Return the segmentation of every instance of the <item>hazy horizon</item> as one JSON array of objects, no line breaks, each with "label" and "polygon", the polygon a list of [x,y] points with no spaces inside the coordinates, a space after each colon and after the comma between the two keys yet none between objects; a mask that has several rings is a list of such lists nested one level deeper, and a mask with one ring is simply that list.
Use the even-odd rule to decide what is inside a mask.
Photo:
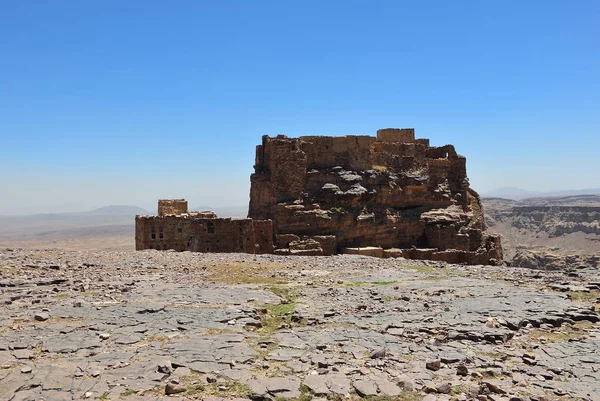
[{"label": "hazy horizon", "polygon": [[[152,201],[141,204],[120,202],[122,203],[96,204],[90,203],[90,207],[83,207],[78,208],[76,204],[67,204],[56,207],[43,207],[39,209],[22,213],[5,213],[0,211],[0,216],[12,217],[39,214],[73,213],[88,212],[108,207],[136,207],[141,208],[150,213],[155,213],[158,199],[182,198],[176,196],[174,197],[165,197],[157,198]],[[494,198],[498,192],[504,194],[499,198],[511,199],[516,200],[539,196],[545,197],[548,196],[575,196],[570,193],[581,195],[596,195],[600,194],[600,188],[589,188],[561,190],[530,191],[525,189],[514,187],[503,187],[484,192],[479,192],[480,196]],[[190,210],[200,211],[205,210],[236,209],[242,207],[248,207],[249,198],[245,202],[226,204],[213,204],[186,198]]]},{"label": "hazy horizon", "polygon": [[47,4],[6,3],[0,28],[1,48],[5,63],[0,64],[0,159],[1,215],[81,211],[115,204],[136,205],[153,211],[158,198],[187,198],[190,205],[231,206],[247,204],[256,146],[264,135],[374,135],[378,128],[414,127],[418,138],[429,138],[433,147],[451,143],[466,159],[471,186],[481,194],[504,186],[536,191],[600,188],[600,166],[597,153],[600,148],[600,42],[600,2],[590,1],[475,2],[464,4],[436,1],[428,3],[386,1],[367,3],[358,1],[302,2],[180,2],[130,1],[82,2],[66,0]]}]

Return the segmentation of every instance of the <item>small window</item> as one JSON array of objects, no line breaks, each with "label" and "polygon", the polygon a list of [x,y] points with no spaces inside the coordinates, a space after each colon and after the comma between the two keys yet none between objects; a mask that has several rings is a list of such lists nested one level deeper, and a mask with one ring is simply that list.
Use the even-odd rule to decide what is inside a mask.
[{"label": "small window", "polygon": [[159,234],[159,239],[164,239],[164,235],[161,231]]},{"label": "small window", "polygon": [[151,235],[151,239],[154,239],[152,240],[156,239],[156,234],[153,232]]},{"label": "small window", "polygon": [[159,232],[163,232],[163,228],[161,225],[159,228]]},{"label": "small window", "polygon": [[178,233],[182,233],[182,227],[178,227]]},{"label": "small window", "polygon": [[154,233],[155,231],[155,227],[153,226],[151,226],[151,232]]},{"label": "small window", "polygon": [[207,233],[209,234],[213,234],[215,233],[215,229],[214,224],[213,222],[208,222],[207,225]]}]

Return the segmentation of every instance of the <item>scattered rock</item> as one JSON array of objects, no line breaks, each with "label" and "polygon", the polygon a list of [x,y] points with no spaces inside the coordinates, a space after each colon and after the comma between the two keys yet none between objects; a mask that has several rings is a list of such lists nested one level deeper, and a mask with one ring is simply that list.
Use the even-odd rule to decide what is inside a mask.
[{"label": "scattered rock", "polygon": [[438,358],[438,360],[427,361],[426,363],[426,367],[428,370],[437,371],[441,368],[441,362]]},{"label": "scattered rock", "polygon": [[457,368],[456,374],[460,376],[466,376],[470,373],[469,372],[468,368],[464,365],[458,365]]},{"label": "scattered rock", "polygon": [[166,384],[165,389],[165,394],[168,395],[182,393],[186,391],[186,387],[180,384],[171,383],[171,382]]},{"label": "scattered rock", "polygon": [[37,321],[41,321],[40,322],[48,320],[50,317],[50,315],[48,313],[44,312],[39,312],[34,315],[34,319]]},{"label": "scattered rock", "polygon": [[368,380],[358,380],[353,382],[353,386],[356,391],[360,396],[364,397],[369,396],[373,396],[377,395],[378,391],[377,392],[377,387],[372,381]]}]

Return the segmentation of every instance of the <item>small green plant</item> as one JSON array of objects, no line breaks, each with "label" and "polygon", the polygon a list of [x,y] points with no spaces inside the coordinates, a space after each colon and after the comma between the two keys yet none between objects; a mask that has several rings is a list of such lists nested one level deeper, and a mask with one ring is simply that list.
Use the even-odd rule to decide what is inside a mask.
[{"label": "small green plant", "polygon": [[138,392],[135,390],[129,389],[119,395],[122,397],[128,397],[128,396],[136,394]]},{"label": "small green plant", "polygon": [[393,284],[397,283],[397,281],[382,281],[377,283],[379,284],[377,285],[383,285],[381,286]]},{"label": "small green plant", "polygon": [[262,314],[261,319],[262,327],[258,330],[269,333],[274,331],[283,324],[291,324],[291,316],[296,307],[296,300],[299,295],[295,290],[289,287],[277,286],[273,286],[269,288],[271,292],[281,298],[281,302],[278,304],[266,304],[262,305]]},{"label": "small green plant", "polygon": [[577,302],[590,302],[600,298],[600,291],[596,290],[591,290],[589,291],[570,291],[566,294],[572,301]]},{"label": "small green plant", "polygon": [[345,214],[346,212],[346,210],[344,208],[337,206],[329,208],[329,211],[336,214]]},{"label": "small green plant", "polygon": [[275,286],[271,286],[269,289],[274,295],[278,296],[283,299],[281,300],[293,301],[298,297],[298,293],[293,289],[289,287]]},{"label": "small green plant", "polygon": [[187,395],[193,395],[200,394],[204,392],[205,392],[206,388],[203,384],[199,383],[195,383],[197,384],[191,384],[186,387],[187,389],[186,391]]},{"label": "small green plant", "polygon": [[453,395],[457,395],[457,396],[465,392],[465,390],[462,385],[456,385],[452,387],[451,392]]}]

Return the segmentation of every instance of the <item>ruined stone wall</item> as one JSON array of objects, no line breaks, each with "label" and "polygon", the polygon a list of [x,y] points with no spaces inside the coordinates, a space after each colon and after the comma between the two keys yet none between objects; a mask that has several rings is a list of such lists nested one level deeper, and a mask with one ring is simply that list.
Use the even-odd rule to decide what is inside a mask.
[{"label": "ruined stone wall", "polygon": [[371,168],[370,148],[375,138],[368,136],[346,136],[342,137],[312,136],[304,136],[299,138],[301,142],[301,149],[307,154],[307,169],[317,169],[335,166],[340,166],[347,169],[365,170]]},{"label": "ruined stone wall", "polygon": [[377,131],[377,137],[363,136],[330,137],[308,136],[297,138],[263,136],[261,145],[257,146],[255,170],[251,177],[249,219],[220,219],[211,213],[188,212],[185,200],[160,200],[158,217],[140,216],[136,218],[136,249],[169,249],[205,252],[235,252],[304,255],[328,255],[343,251],[386,257],[404,255],[411,258],[427,258],[455,263],[500,263],[502,256],[500,238],[486,235],[480,198],[469,186],[466,171],[466,158],[457,154],[453,146],[430,147],[428,139],[415,139],[414,129],[387,129]]},{"label": "ruined stone wall", "polygon": [[188,213],[188,202],[184,199],[162,199],[158,201],[158,216],[175,215],[179,215]]},{"label": "ruined stone wall", "polygon": [[300,143],[298,139],[291,140],[284,136],[270,138],[264,135],[262,144],[257,149],[255,172],[251,177],[251,189],[249,209],[249,217],[266,216],[260,219],[271,219],[273,215],[269,206],[277,203],[297,199],[304,189],[307,165],[307,156],[300,148]]},{"label": "ruined stone wall", "polygon": [[[147,249],[205,252],[236,252],[253,253],[264,250],[267,252],[272,251],[272,234],[269,248],[268,238],[269,222],[254,222],[250,219],[212,218],[204,218],[200,217],[168,215],[169,216],[136,216],[136,250]],[[254,229],[255,225],[265,233],[262,237],[259,230],[258,243]]]},{"label": "ruined stone wall", "polygon": [[[249,217],[257,219],[273,219],[273,232],[280,248],[278,254],[286,251],[280,247],[287,246],[289,252],[316,252],[317,248],[340,249],[366,247],[383,248],[430,248],[434,257],[476,261],[494,259],[486,248],[486,237],[483,232],[481,201],[476,193],[470,189],[466,172],[466,158],[457,154],[453,146],[430,147],[428,139],[415,139],[414,129],[385,129],[377,131],[377,138],[366,136],[327,137],[308,136],[299,138],[265,137],[257,149],[257,163],[252,179]],[[327,244],[314,245],[318,236],[328,236]],[[285,241],[288,235],[297,236],[297,240]]]},{"label": "ruined stone wall", "polygon": [[273,241],[274,237],[273,230],[273,225],[271,220],[253,220],[254,241],[256,245],[255,253],[262,254],[273,253],[274,247]]},{"label": "ruined stone wall", "polygon": [[415,130],[412,128],[405,128],[401,129],[393,128],[387,128],[385,129],[381,129],[377,131],[377,141],[386,142],[394,142],[409,143],[415,141]]}]

